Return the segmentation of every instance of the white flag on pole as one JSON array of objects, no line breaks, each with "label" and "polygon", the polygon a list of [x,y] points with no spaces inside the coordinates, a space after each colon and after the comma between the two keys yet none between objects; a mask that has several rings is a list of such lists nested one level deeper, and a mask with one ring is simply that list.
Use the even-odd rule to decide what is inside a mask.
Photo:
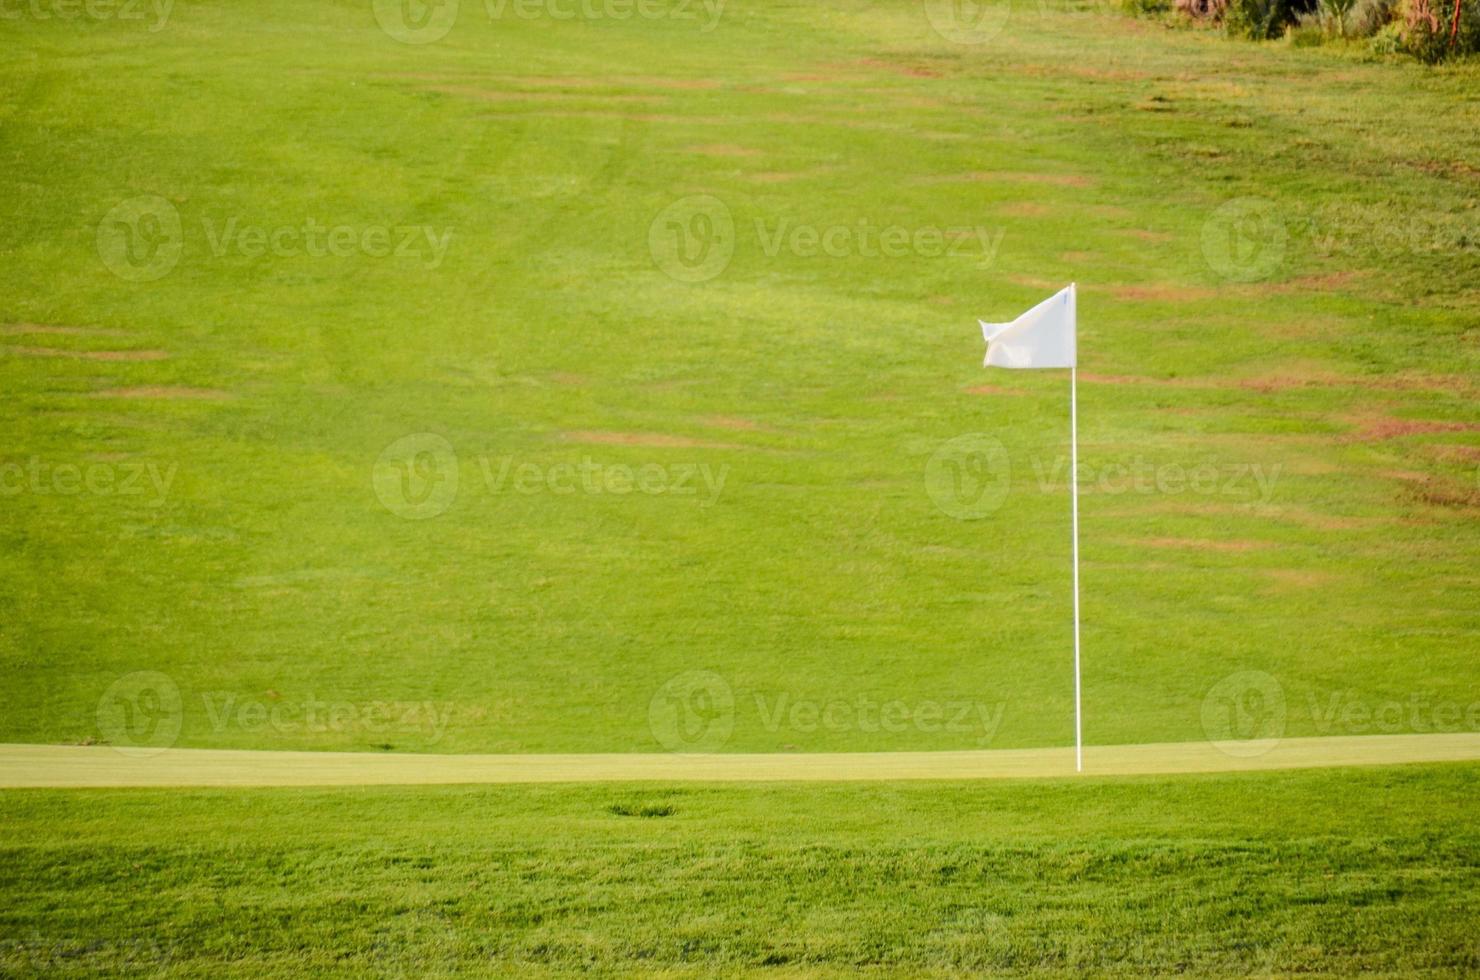
[{"label": "white flag on pole", "polygon": [[1072,284],[1009,323],[997,324],[979,321],[987,344],[984,366],[1020,369],[1051,368],[1070,368],[1071,459],[1070,464],[1073,606],[1075,746],[1076,771],[1083,772],[1082,700],[1080,624],[1077,422],[1076,289]]},{"label": "white flag on pole", "polygon": [[1072,284],[1050,298],[1040,303],[1011,322],[995,324],[979,321],[988,346],[984,366],[1024,369],[1035,368],[1072,368],[1076,366],[1076,286]]}]

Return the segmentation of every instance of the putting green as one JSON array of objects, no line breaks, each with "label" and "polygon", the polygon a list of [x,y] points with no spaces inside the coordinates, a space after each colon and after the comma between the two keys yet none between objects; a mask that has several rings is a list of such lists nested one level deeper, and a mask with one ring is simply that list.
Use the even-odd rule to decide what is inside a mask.
[{"label": "putting green", "polygon": [[[97,746],[11,745],[0,746],[0,788],[53,787],[269,786],[684,781],[712,782],[1028,778],[1075,776],[1072,748],[936,752],[773,754],[658,754],[436,755],[171,749],[148,753]],[[1197,742],[1085,747],[1085,776],[1168,774],[1480,760],[1480,733],[1435,734],[1282,739],[1266,744]]]}]

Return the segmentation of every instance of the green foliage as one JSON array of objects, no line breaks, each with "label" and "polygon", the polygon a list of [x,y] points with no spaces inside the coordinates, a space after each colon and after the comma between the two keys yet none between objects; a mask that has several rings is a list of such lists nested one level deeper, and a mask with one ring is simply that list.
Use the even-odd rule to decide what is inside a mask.
[{"label": "green foliage", "polygon": [[1172,9],[1171,0],[1120,0],[1122,9],[1126,13],[1132,16],[1157,16],[1169,13]]},{"label": "green foliage", "polygon": [[1358,0],[1350,18],[1352,35],[1358,37],[1374,37],[1395,19],[1397,12],[1397,0]]},{"label": "green foliage", "polygon": [[1457,33],[1453,29],[1454,0],[1405,0],[1402,10],[1403,15],[1402,50],[1425,62],[1433,63],[1480,52],[1480,2],[1473,0],[1462,3]]},{"label": "green foliage", "polygon": [[1334,25],[1336,32],[1344,38],[1347,34],[1348,18],[1357,0],[1320,0],[1321,9],[1330,24]]},{"label": "green foliage", "polygon": [[1318,0],[1230,0],[1225,17],[1225,25],[1230,34],[1256,40],[1267,40],[1279,37],[1291,26],[1297,23],[1300,15],[1312,12],[1316,7]]},{"label": "green foliage", "polygon": [[0,903],[4,903],[0,975],[229,977],[535,975],[963,976],[1457,976],[1473,974],[1480,843],[1473,818],[1476,765],[1137,779],[663,788],[673,816],[646,820],[614,815],[634,808],[632,791],[615,787],[414,787],[319,790],[0,792]]}]

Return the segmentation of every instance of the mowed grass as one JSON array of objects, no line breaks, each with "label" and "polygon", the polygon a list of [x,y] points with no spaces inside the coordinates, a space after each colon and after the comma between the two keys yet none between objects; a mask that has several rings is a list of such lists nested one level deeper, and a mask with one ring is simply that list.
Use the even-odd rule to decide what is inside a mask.
[{"label": "mowed grass", "polygon": [[767,975],[954,975],[989,972],[1067,976],[1234,975],[1463,976],[1480,969],[1475,938],[1480,871],[1472,764],[1464,766],[1076,782],[724,788],[544,787],[337,791],[9,792],[0,837],[0,887],[5,892],[0,967],[12,973],[209,975],[213,976],[519,974],[584,969],[604,974],[763,973]]},{"label": "mowed grass", "polygon": [[[1072,279],[1080,282],[1086,739],[1103,744],[1203,738],[1205,695],[1231,673],[1270,674],[1291,735],[1359,734],[1390,704],[1388,731],[1473,726],[1477,632],[1476,200],[1480,129],[1475,70],[1358,63],[1055,6],[1021,5],[990,44],[952,44],[914,4],[731,1],[719,16],[559,19],[465,8],[441,41],[401,45],[379,29],[369,3],[179,2],[165,22],[20,17],[2,22],[0,348],[6,494],[0,514],[0,740],[117,741],[119,712],[181,746],[469,751],[656,751],[705,730],[704,749],[782,751],[1065,745],[1071,730],[1066,378],[1059,372],[983,372],[976,318],[1009,318]],[[926,470],[950,440],[979,432],[1000,442],[1011,486],[995,511],[964,521],[937,504]],[[117,226],[116,204],[160,196],[180,216],[179,261],[152,282],[111,273],[97,241]],[[375,471],[385,448],[428,432],[457,454],[458,493],[434,516],[408,520],[382,494],[432,492],[451,468]],[[1253,249],[1219,260],[1230,200],[1256,198]],[[724,228],[695,215],[694,195],[715,197],[733,222],[728,263],[716,272],[698,246],[724,247]],[[164,675],[180,702],[142,700],[135,672]],[[623,471],[656,474],[658,492],[624,491]],[[112,483],[80,490],[76,475],[100,468]]]}]

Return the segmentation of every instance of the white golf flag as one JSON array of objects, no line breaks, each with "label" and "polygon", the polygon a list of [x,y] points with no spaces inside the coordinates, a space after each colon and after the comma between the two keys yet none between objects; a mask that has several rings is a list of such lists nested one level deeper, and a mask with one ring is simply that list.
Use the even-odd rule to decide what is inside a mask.
[{"label": "white golf flag", "polygon": [[1076,366],[1076,286],[1072,284],[1009,323],[995,324],[979,321],[988,345],[984,365],[1018,369],[1041,368],[1072,368]]}]

